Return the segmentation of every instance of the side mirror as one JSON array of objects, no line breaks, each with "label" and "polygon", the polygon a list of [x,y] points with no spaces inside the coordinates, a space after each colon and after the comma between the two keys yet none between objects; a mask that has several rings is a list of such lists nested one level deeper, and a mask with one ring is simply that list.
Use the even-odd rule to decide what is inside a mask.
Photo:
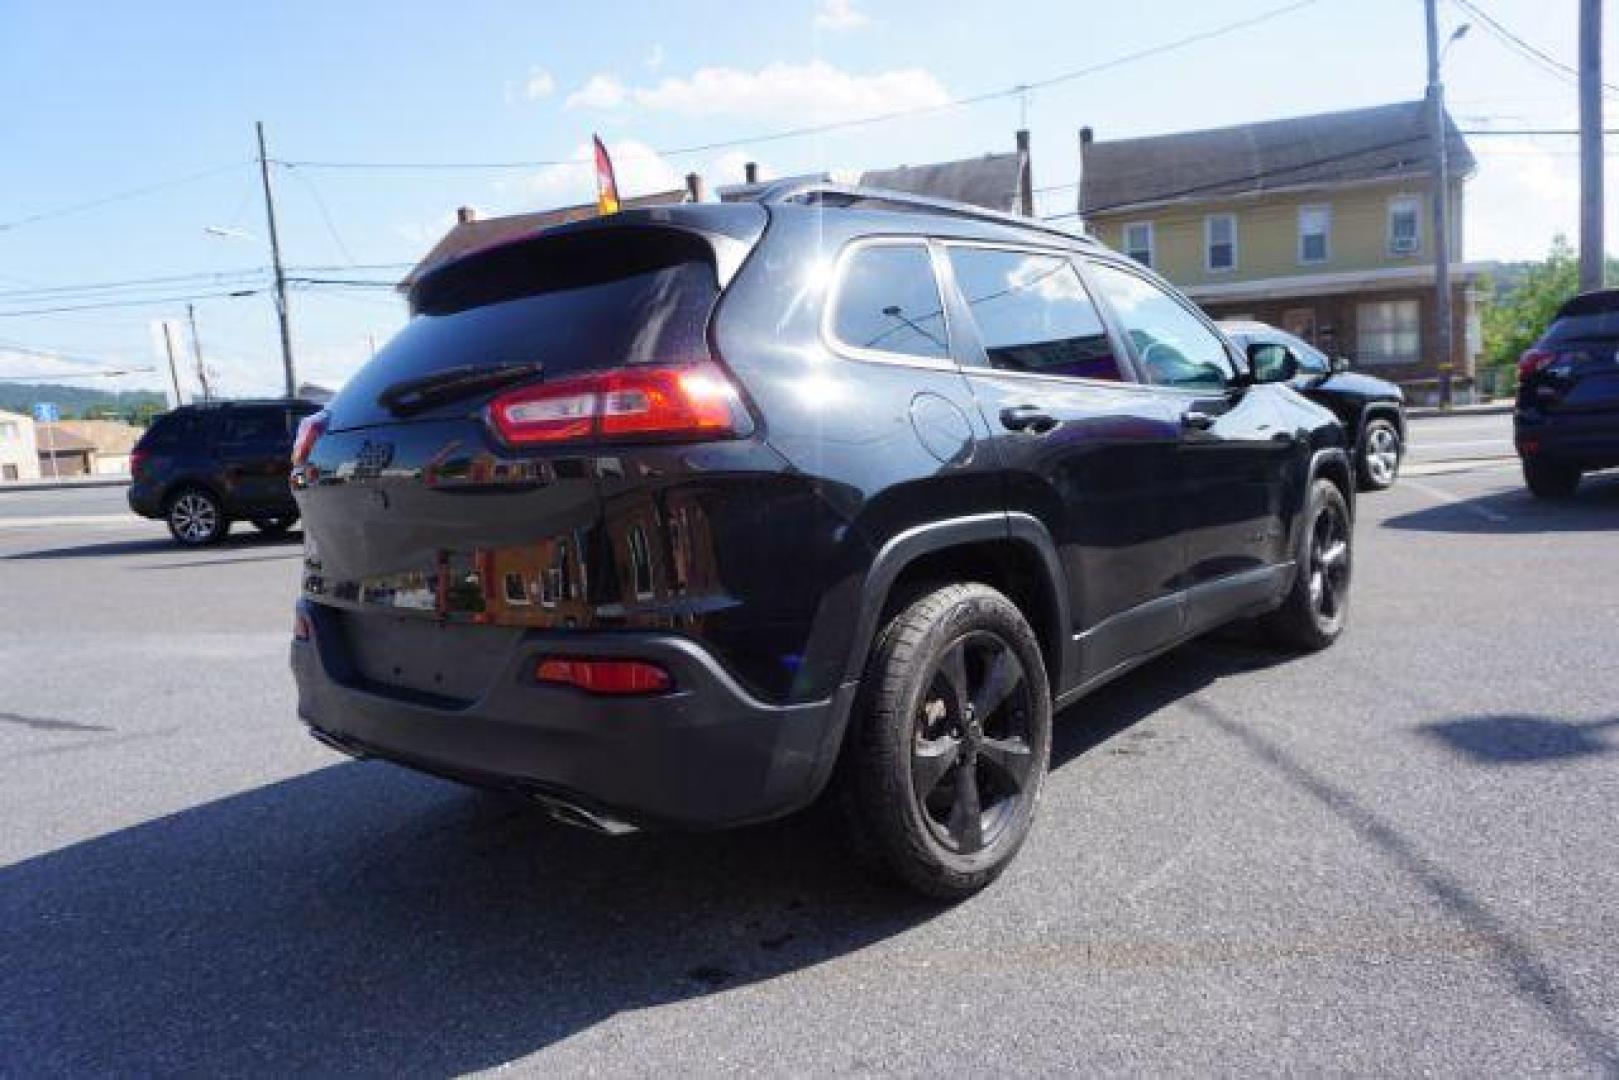
[{"label": "side mirror", "polygon": [[1285,347],[1272,343],[1252,343],[1247,348],[1247,354],[1254,381],[1258,383],[1270,383],[1285,382],[1294,378],[1298,372],[1298,362]]},{"label": "side mirror", "polygon": [[1334,373],[1338,373],[1348,371],[1352,367],[1350,358],[1339,356],[1332,359],[1331,364],[1331,369]]}]

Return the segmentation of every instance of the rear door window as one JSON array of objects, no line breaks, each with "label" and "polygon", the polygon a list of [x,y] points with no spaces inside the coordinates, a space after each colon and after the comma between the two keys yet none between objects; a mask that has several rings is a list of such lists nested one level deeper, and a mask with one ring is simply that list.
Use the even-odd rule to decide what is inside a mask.
[{"label": "rear door window", "polygon": [[846,254],[833,300],[830,332],[838,343],[852,352],[943,361],[949,358],[948,336],[942,301],[927,246],[919,242],[863,244]]},{"label": "rear door window", "polygon": [[1107,330],[1071,262],[1066,257],[1005,249],[951,247],[948,254],[959,291],[972,315],[990,367],[1004,370],[1117,381],[1124,377]]}]

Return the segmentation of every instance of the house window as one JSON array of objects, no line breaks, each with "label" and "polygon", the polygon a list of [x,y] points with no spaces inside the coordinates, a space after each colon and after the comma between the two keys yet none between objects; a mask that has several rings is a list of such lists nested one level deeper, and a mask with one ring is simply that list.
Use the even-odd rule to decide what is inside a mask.
[{"label": "house window", "polygon": [[1205,216],[1206,268],[1210,273],[1235,269],[1237,256],[1236,217],[1230,213]]},{"label": "house window", "polygon": [[1410,364],[1420,360],[1421,342],[1420,305],[1418,300],[1397,300],[1360,303],[1357,308],[1357,360],[1364,364]]},{"label": "house window", "polygon": [[1411,255],[1420,252],[1420,227],[1421,200],[1415,196],[1400,196],[1390,200],[1388,214],[1388,248],[1391,255]]},{"label": "house window", "polygon": [[1330,207],[1325,205],[1300,206],[1298,218],[1299,226],[1298,256],[1301,263],[1309,264],[1326,262],[1329,258]]},{"label": "house window", "polygon": [[650,599],[654,594],[652,563],[650,548],[645,531],[640,524],[633,524],[629,530],[627,538],[627,544],[631,558],[633,588],[636,598],[641,600]]},{"label": "house window", "polygon": [[1125,254],[1143,265],[1150,267],[1155,264],[1155,240],[1153,223],[1149,221],[1128,223],[1124,226],[1123,237],[1123,245]]}]

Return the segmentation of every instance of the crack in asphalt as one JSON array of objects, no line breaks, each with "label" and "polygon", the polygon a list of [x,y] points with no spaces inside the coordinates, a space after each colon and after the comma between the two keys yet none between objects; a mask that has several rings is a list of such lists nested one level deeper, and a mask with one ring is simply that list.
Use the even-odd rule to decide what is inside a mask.
[{"label": "crack in asphalt", "polygon": [[34,730],[49,731],[84,732],[106,732],[115,730],[105,726],[80,722],[43,717],[35,717],[0,710],[0,722],[15,723]]}]

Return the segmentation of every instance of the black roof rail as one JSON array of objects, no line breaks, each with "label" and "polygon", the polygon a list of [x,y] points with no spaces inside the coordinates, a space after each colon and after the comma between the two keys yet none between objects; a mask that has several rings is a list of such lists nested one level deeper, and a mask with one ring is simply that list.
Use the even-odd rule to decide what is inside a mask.
[{"label": "black roof rail", "polygon": [[837,199],[847,200],[840,205],[849,206],[862,202],[879,203],[894,209],[970,219],[1014,228],[1037,231],[1088,244],[1097,244],[1096,240],[1083,232],[1069,229],[1038,219],[997,211],[971,204],[879,188],[800,179],[780,181],[767,186],[757,194],[754,200],[767,205],[795,202],[818,202],[835,205]]}]

